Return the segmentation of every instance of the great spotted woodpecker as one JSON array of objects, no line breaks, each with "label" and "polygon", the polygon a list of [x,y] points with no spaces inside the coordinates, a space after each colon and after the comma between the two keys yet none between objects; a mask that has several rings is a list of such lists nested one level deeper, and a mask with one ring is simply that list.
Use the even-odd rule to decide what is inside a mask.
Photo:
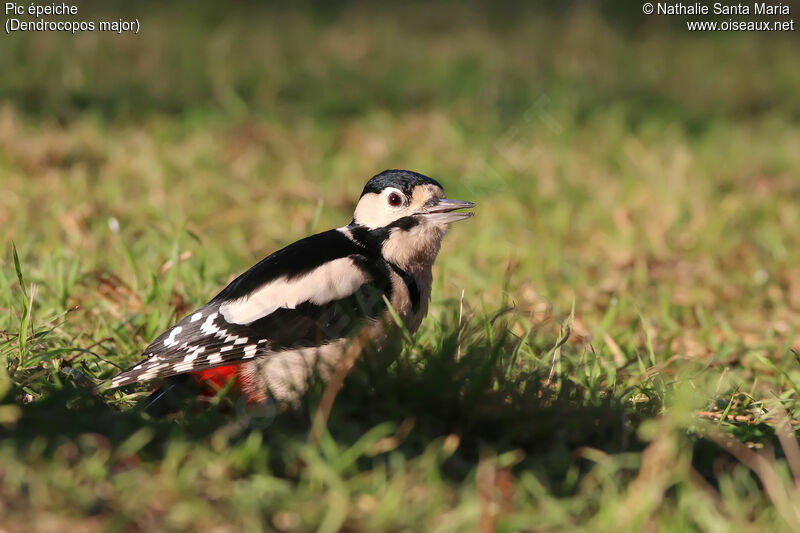
[{"label": "great spotted woodpecker", "polygon": [[441,184],[427,176],[404,170],[387,170],[371,178],[364,188],[350,224],[305,238],[266,257],[224,288],[215,298],[158,336],[144,351],[146,359],[111,379],[108,389],[191,372],[218,383],[233,378],[252,401],[260,401],[269,395],[280,401],[293,401],[305,390],[309,376],[316,370],[324,377],[356,342],[379,341],[386,333],[386,325],[391,323],[387,301],[411,332],[416,331],[427,312],[432,282],[431,269],[450,223],[468,218],[473,214],[456,210],[474,207],[474,203],[447,199]]}]

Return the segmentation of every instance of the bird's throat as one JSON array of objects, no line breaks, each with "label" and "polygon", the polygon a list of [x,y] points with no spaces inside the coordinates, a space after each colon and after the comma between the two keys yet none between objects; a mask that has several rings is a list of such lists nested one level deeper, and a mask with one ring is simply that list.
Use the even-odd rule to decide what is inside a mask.
[{"label": "bird's throat", "polygon": [[408,230],[392,230],[382,244],[382,254],[384,258],[410,274],[417,274],[430,269],[439,253],[441,242],[446,230],[436,226],[420,224]]}]

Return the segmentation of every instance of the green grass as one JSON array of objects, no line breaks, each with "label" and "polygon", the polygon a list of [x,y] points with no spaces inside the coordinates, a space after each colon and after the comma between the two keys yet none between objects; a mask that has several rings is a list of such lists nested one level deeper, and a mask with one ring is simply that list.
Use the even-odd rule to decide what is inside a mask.
[{"label": "green grass", "polygon": [[[11,530],[175,530],[641,531],[788,531],[800,529],[800,338],[800,142],[796,35],[699,34],[608,5],[537,9],[407,5],[393,9],[320,5],[306,10],[200,4],[191,12],[110,4],[96,17],[139,11],[141,36],[5,35],[0,53],[0,394],[0,525]],[[169,416],[150,416],[140,408],[147,388],[95,394],[90,386],[135,361],[149,340],[264,255],[309,233],[345,224],[366,179],[384,168],[411,168],[441,180],[450,197],[477,202],[476,217],[452,227],[437,263],[431,314],[414,338],[362,356],[337,398],[320,441],[307,438],[325,384],[315,383],[298,410],[280,412],[244,406],[235,395],[220,395],[208,409],[181,402]]]}]

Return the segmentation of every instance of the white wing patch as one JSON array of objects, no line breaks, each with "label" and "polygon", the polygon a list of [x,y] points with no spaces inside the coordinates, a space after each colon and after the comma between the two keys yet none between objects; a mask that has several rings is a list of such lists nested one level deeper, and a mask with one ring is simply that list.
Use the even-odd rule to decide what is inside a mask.
[{"label": "white wing patch", "polygon": [[308,302],[316,305],[320,305],[349,296],[368,280],[364,272],[356,266],[351,258],[345,257],[324,264],[298,278],[290,280],[284,276],[266,284],[244,297],[221,304],[219,310],[225,320],[230,323],[242,325],[249,324],[272,313],[280,308],[295,309],[298,305]]},{"label": "white wing patch", "polygon": [[181,333],[183,327],[177,326],[170,331],[168,338],[164,340],[164,346],[169,347],[176,345],[179,342],[176,340],[176,336]]},{"label": "white wing patch", "polygon": [[219,331],[219,327],[213,322],[217,317],[217,313],[211,313],[202,325],[200,329],[204,334],[210,335],[215,333]]}]

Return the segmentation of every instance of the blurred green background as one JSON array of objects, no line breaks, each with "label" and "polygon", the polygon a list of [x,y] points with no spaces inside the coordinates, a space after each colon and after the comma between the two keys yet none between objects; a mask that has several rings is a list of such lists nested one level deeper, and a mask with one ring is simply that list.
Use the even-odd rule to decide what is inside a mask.
[{"label": "blurred green background", "polygon": [[[0,398],[0,513],[10,526],[33,514],[35,528],[281,529],[456,530],[776,530],[800,527],[796,429],[799,418],[800,198],[800,76],[797,33],[691,33],[680,18],[642,15],[641,4],[602,2],[503,3],[441,2],[279,4],[196,2],[179,6],[153,2],[80,2],[80,20],[140,19],[139,35],[30,33],[3,35],[0,50],[0,343]],[[422,388],[413,393],[396,378],[397,398],[375,400],[375,416],[352,415],[362,403],[357,383],[337,404],[344,413],[321,450],[306,441],[302,423],[278,421],[264,433],[230,429],[222,419],[159,424],[131,407],[142,391],[95,399],[65,367],[97,380],[134,361],[152,337],[264,255],[307,234],[347,223],[365,180],[385,168],[408,168],[439,179],[451,197],[477,202],[476,216],[450,231],[436,267],[432,312],[415,347],[404,347],[411,367],[389,370]],[[445,365],[456,364],[443,340],[459,334],[460,305],[464,321],[472,323],[475,357],[496,342],[492,315],[513,304],[489,381],[479,382],[462,363],[463,386],[437,391],[435,365],[414,363],[416,349]],[[403,399],[410,394],[447,407],[424,423],[426,407]],[[495,437],[468,423],[472,416],[497,421]],[[74,419],[73,431],[43,431],[53,421]],[[480,398],[484,390],[495,391],[507,410]],[[488,403],[501,410],[479,416],[469,410]],[[566,325],[572,330],[568,344],[554,348]],[[12,255],[12,240],[18,250],[22,285]],[[268,461],[261,443],[274,440]],[[366,433],[382,421],[393,428]],[[538,427],[526,437],[513,428]]]}]

